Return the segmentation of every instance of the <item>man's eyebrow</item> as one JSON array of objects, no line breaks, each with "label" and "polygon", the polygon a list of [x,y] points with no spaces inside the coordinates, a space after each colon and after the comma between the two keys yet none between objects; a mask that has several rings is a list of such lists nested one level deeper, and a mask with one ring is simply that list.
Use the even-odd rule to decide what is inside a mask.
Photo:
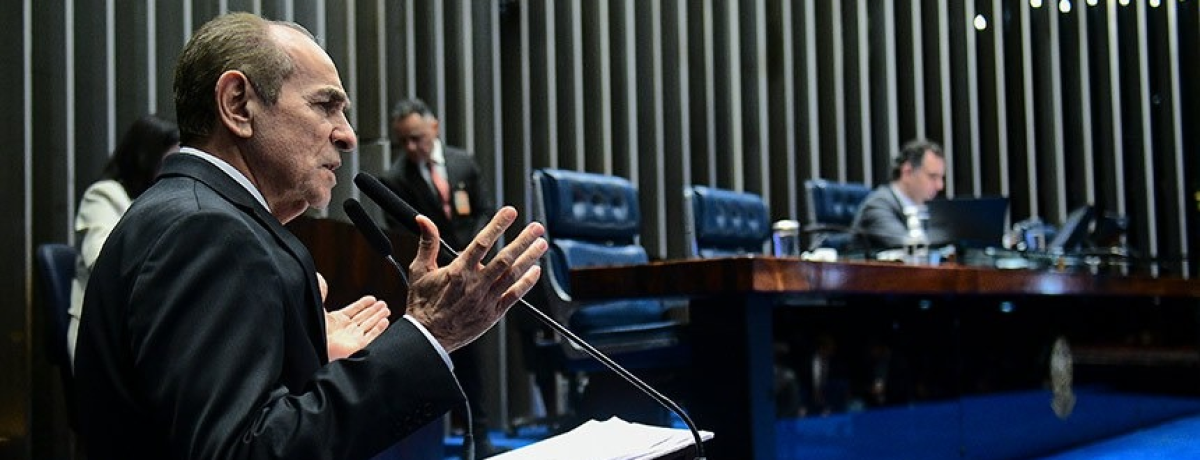
[{"label": "man's eyebrow", "polygon": [[326,87],[318,90],[316,94],[319,97],[332,102],[339,102],[344,104],[346,109],[350,109],[351,103],[347,94],[343,91],[337,88],[331,87]]}]

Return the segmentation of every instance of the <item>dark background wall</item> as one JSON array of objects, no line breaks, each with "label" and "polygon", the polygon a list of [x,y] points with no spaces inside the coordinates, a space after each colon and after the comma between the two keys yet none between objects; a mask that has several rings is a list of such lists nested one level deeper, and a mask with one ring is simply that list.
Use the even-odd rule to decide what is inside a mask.
[{"label": "dark background wall", "polygon": [[[191,30],[222,11],[245,10],[299,22],[319,37],[338,65],[355,105],[352,117],[363,144],[340,169],[334,203],[358,194],[349,184],[357,171],[381,172],[394,158],[387,141],[387,111],[393,101],[412,94],[424,98],[441,114],[446,141],[475,151],[501,203],[513,204],[527,217],[531,194],[527,178],[535,167],[560,167],[627,176],[638,184],[646,219],[642,239],[654,258],[683,257],[682,188],[691,183],[759,192],[769,200],[773,219],[804,217],[803,180],[813,177],[878,184],[886,181],[888,159],[905,139],[923,135],[943,143],[949,155],[948,196],[1007,194],[1012,200],[1011,221],[1034,216],[1059,224],[1074,207],[1089,203],[1130,217],[1130,244],[1156,261],[1159,273],[1194,275],[1198,266],[1182,263],[1199,243],[1200,181],[1197,129],[1200,119],[1200,11],[1196,1],[1150,0],[1076,2],[997,0],[801,0],[405,1],[237,0],[131,1],[15,0],[0,19],[0,85],[8,115],[1,126],[0,199],[8,216],[0,227],[0,290],[9,300],[0,309],[0,458],[47,458],[60,451],[66,431],[54,373],[44,359],[31,251],[40,243],[72,240],[71,221],[79,194],[94,180],[122,130],[145,112],[172,114],[171,76],[175,59]],[[496,353],[488,369],[497,382],[496,412],[523,413],[525,381],[509,363],[504,327],[488,339]],[[340,208],[313,215],[342,219]]]}]

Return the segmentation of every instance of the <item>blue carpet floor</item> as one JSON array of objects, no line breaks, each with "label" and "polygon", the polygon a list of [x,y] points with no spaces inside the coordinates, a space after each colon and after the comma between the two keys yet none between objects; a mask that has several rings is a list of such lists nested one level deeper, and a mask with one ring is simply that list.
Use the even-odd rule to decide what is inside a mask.
[{"label": "blue carpet floor", "polygon": [[926,460],[961,459],[997,460],[1035,458],[1127,434],[1139,429],[1200,412],[1200,401],[1195,398],[1129,394],[1095,389],[1080,389],[1074,412],[1066,419],[1058,419],[1049,408],[1049,393],[1036,391],[968,397],[961,400],[794,419],[779,420],[776,424],[777,436],[777,459],[788,460],[922,459]]},{"label": "blue carpet floor", "polygon": [[1041,460],[1103,460],[1200,459],[1200,416],[1192,416],[1115,437],[1055,455],[1045,457]]},{"label": "blue carpet floor", "polygon": [[[1195,398],[1149,397],[1094,393],[1082,398],[1074,416],[1065,421],[1050,417],[1043,419],[1017,415],[1029,412],[1029,405],[1046,406],[1045,395],[1033,393],[965,399],[960,403],[926,404],[910,407],[797,419],[784,419],[777,422],[777,458],[804,460],[897,459],[986,459],[1097,460],[1200,459],[1200,405]],[[549,436],[546,430],[523,429],[513,438],[498,430],[489,434],[493,445],[515,450]],[[445,460],[460,459],[462,438],[446,437]],[[1126,428],[1112,425],[1113,416],[1132,426]],[[676,428],[686,428],[677,419]]]}]

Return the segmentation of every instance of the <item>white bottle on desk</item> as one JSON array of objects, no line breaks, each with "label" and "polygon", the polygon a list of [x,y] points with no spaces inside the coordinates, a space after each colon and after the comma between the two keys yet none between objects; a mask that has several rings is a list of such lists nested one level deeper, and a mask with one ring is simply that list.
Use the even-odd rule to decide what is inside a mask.
[{"label": "white bottle on desk", "polygon": [[929,216],[927,208],[923,206],[905,206],[903,210],[906,218],[907,234],[905,240],[905,263],[912,265],[924,265],[930,263],[929,240],[927,230]]}]

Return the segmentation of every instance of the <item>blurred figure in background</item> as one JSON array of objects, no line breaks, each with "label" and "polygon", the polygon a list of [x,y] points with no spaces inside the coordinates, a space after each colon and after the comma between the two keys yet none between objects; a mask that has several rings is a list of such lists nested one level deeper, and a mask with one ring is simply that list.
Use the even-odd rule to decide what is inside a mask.
[{"label": "blurred figure in background", "polygon": [[852,223],[852,230],[866,247],[872,249],[896,248],[904,246],[913,230],[910,216],[916,209],[923,208],[926,202],[935,198],[944,187],[946,171],[945,156],[941,147],[937,143],[924,139],[914,139],[904,144],[899,153],[892,161],[891,180],[888,184],[879,186],[865,198]]}]

